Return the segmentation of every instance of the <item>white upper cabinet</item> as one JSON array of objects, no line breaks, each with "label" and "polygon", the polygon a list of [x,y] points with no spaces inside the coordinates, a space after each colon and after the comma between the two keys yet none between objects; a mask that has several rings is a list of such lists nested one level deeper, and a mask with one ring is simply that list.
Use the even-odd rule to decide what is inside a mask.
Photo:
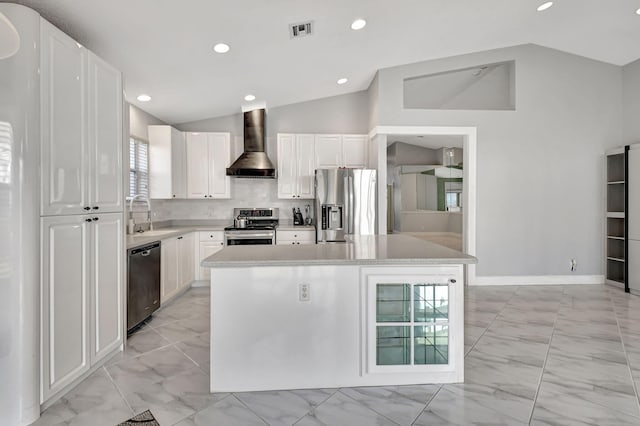
[{"label": "white upper cabinet", "polygon": [[368,155],[369,139],[367,135],[342,135],[343,167],[352,168],[366,168],[368,164]]},{"label": "white upper cabinet", "polygon": [[87,141],[87,83],[86,78],[87,50],[49,23],[41,19],[41,106],[42,142],[41,151],[42,173],[42,215],[83,213],[89,205],[88,189],[89,163],[89,149]]},{"label": "white upper cabinet", "polygon": [[302,135],[296,135],[296,154],[297,182],[298,190],[297,192],[298,198],[310,199],[315,197],[314,183],[315,171],[315,160],[314,156],[315,148],[315,139],[313,135],[300,134]]},{"label": "white upper cabinet", "polygon": [[231,162],[231,156],[230,133],[210,133],[209,135],[209,189],[211,198],[226,199],[231,198],[230,182],[231,178],[226,175],[226,168],[230,166]]},{"label": "white upper cabinet", "polygon": [[316,135],[315,140],[316,169],[335,168],[342,167],[342,139],[340,135]]},{"label": "white upper cabinet", "polygon": [[278,198],[296,198],[297,192],[296,148],[295,135],[291,134],[277,134],[277,141],[278,193]]},{"label": "white upper cabinet", "polygon": [[149,172],[150,196],[154,199],[183,199],[187,197],[187,175],[186,158],[185,135],[173,127],[165,125],[154,125],[148,126],[149,142]]},{"label": "white upper cabinet", "polygon": [[120,73],[46,21],[41,20],[41,114],[42,144],[41,148],[42,176],[42,215],[82,214],[88,212],[117,212],[123,210],[122,141],[122,82]]},{"label": "white upper cabinet", "polygon": [[93,211],[106,212],[118,212],[123,210],[123,176],[122,172],[123,150],[122,76],[120,72],[89,51],[88,59],[88,140],[90,160],[89,165],[90,178],[89,203]]},{"label": "white upper cabinet", "polygon": [[314,135],[306,134],[278,134],[277,146],[278,166],[278,198],[290,199],[295,198],[304,198],[309,199],[314,197],[315,152],[314,154],[315,139]]},{"label": "white upper cabinet", "polygon": [[198,133],[188,132],[186,136],[187,168],[187,198],[211,198],[226,199],[231,198],[230,179],[226,174],[226,169],[231,163],[230,133]]},{"label": "white upper cabinet", "polygon": [[316,157],[316,169],[345,167],[350,168],[363,168],[367,167],[368,142],[369,140],[367,135],[316,135],[315,153]]},{"label": "white upper cabinet", "polygon": [[209,194],[209,150],[208,137],[206,133],[186,133],[186,140],[187,164],[187,198],[208,198]]}]

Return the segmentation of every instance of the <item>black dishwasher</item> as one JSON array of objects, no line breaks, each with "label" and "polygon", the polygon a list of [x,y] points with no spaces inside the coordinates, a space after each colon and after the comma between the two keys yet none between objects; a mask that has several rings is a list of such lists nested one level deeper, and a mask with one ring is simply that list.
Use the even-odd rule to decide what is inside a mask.
[{"label": "black dishwasher", "polygon": [[161,252],[160,245],[160,241],[134,248],[128,250],[128,279],[127,302],[127,330],[130,331],[151,315],[156,310],[160,307]]}]

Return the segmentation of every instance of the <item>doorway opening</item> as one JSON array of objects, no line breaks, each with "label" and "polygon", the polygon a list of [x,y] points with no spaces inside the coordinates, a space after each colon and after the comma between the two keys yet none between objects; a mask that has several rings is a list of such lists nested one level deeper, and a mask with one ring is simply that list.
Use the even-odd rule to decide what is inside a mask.
[{"label": "doorway opening", "polygon": [[[379,173],[378,190],[378,232],[382,234],[398,232],[405,233],[456,249],[470,255],[476,255],[476,189],[477,133],[475,127],[386,126],[378,126],[370,134],[372,150],[371,157]],[[475,265],[468,265],[467,270],[467,283],[472,284],[475,280]]]}]

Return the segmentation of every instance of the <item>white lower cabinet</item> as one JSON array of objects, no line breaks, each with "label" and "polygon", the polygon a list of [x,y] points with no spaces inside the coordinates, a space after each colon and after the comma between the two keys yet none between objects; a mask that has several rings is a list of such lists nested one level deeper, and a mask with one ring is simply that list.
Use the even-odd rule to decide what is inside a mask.
[{"label": "white lower cabinet", "polygon": [[177,294],[186,286],[190,285],[194,279],[194,265],[195,236],[194,232],[184,235],[163,240],[161,242],[161,304],[167,301]]},{"label": "white lower cabinet", "polygon": [[41,359],[42,363],[41,380],[41,402],[45,402],[90,369],[96,363],[121,346],[123,342],[122,284],[123,280],[124,233],[122,213],[87,216],[83,215],[44,217],[41,222],[42,238],[42,289],[41,310],[42,336]]},{"label": "white lower cabinet", "polygon": [[215,231],[203,232],[199,232],[199,251],[198,262],[196,267],[197,273],[197,280],[210,281],[210,268],[204,268],[200,267],[200,263],[206,258],[221,250],[224,246],[224,233],[221,231]]},{"label": "white lower cabinet", "polygon": [[316,239],[315,230],[310,230],[307,229],[303,230],[277,230],[276,237],[276,245],[289,245],[312,244],[316,244]]}]

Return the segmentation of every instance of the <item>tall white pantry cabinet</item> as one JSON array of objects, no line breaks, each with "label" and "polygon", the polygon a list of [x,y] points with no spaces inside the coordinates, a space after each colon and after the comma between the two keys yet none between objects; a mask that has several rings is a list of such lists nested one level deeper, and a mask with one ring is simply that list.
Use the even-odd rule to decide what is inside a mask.
[{"label": "tall white pantry cabinet", "polygon": [[40,34],[41,98],[41,387],[41,404],[45,404],[96,366],[109,355],[122,348],[124,339],[123,290],[125,263],[123,208],[123,106],[121,73],[46,21],[41,20]]}]

